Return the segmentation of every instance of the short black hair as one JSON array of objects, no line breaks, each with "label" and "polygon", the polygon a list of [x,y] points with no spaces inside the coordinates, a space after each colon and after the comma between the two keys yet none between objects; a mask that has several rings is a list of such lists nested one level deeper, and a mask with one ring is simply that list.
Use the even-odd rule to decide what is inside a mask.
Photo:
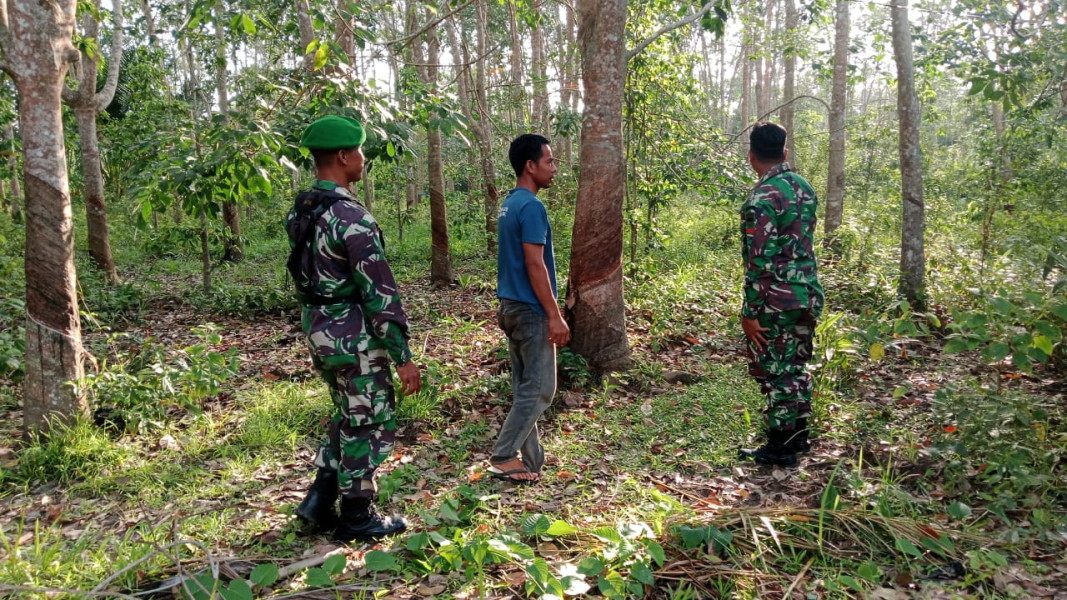
[{"label": "short black hair", "polygon": [[785,158],[784,153],[787,131],[780,125],[770,122],[759,122],[754,125],[750,134],[750,148],[755,156],[762,161],[781,160]]},{"label": "short black hair", "polygon": [[350,153],[359,148],[359,146],[355,146],[345,149],[333,149],[329,150],[319,149],[311,149],[310,152],[313,158],[316,167],[323,167],[328,165],[332,162],[334,158],[341,150],[345,150]]},{"label": "short black hair", "polygon": [[550,144],[550,140],[544,136],[537,134],[527,133],[516,137],[511,143],[509,150],[508,157],[517,177],[521,176],[527,162],[531,160],[535,162],[539,160],[544,155],[543,147]]}]

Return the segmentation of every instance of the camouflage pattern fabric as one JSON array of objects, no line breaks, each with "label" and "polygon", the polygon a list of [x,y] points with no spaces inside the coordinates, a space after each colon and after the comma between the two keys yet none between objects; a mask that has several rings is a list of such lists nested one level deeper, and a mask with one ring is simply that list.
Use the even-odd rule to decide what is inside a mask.
[{"label": "camouflage pattern fabric", "polygon": [[757,318],[760,314],[802,309],[809,309],[816,318],[820,315],[824,300],[823,290],[818,280],[814,243],[817,197],[809,182],[790,170],[788,163],[782,163],[770,169],[760,180],[741,209],[742,254],[745,264],[743,318]]},{"label": "camouflage pattern fabric", "polygon": [[[327,383],[336,411],[331,421],[328,439],[323,441],[315,460],[316,466],[339,470],[340,489],[343,496],[372,498],[375,493],[373,476],[376,469],[390,454],[395,436],[395,404],[390,363],[401,364],[410,359],[408,324],[394,277],[385,258],[383,239],[378,225],[371,214],[341,185],[332,191],[347,197],[335,203],[317,219],[311,249],[301,260],[301,274],[316,297],[332,303],[302,304],[302,326],[314,365]],[[297,244],[301,227],[296,208],[288,214],[286,225],[292,248]]]},{"label": "camouflage pattern fabric", "polygon": [[792,171],[787,163],[780,163],[763,175],[741,208],[742,255],[745,267],[743,317],[758,320],[763,327],[770,328],[764,334],[769,343],[761,354],[746,340],[750,360],[749,371],[760,385],[768,401],[767,424],[771,429],[794,430],[797,418],[811,415],[812,379],[805,367],[812,357],[815,325],[824,303],[824,292],[818,279],[814,242],[817,200],[814,190],[808,182]]},{"label": "camouflage pattern fabric", "polygon": [[774,313],[765,313],[758,318],[760,325],[769,329],[764,334],[769,343],[763,352],[757,352],[750,342],[746,344],[749,358],[749,374],[759,383],[769,405],[765,413],[767,425],[772,429],[791,431],[795,428],[797,418],[810,416],[813,387],[812,377],[805,367],[812,357],[814,332],[816,324],[813,314],[806,309]]}]

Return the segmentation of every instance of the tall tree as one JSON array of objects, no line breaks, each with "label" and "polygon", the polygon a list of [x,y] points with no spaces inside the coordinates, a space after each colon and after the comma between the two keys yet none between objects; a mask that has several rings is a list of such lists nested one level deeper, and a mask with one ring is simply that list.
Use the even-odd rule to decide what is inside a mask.
[{"label": "tall tree", "polygon": [[897,99],[899,126],[899,148],[902,201],[902,234],[899,291],[915,307],[920,309],[925,305],[924,296],[925,263],[924,246],[924,207],[920,136],[921,114],[915,83],[913,52],[908,13],[908,0],[897,0],[891,10],[892,35],[898,82]]},{"label": "tall tree", "polygon": [[[431,120],[428,124],[427,131],[428,148],[427,161],[430,195],[431,223],[431,283],[436,286],[449,285],[455,280],[451,257],[447,218],[443,166],[441,132],[439,125]],[[435,30],[431,27],[426,31],[427,51],[427,63],[424,70],[425,80],[431,95],[438,94],[438,79],[439,41]]]},{"label": "tall tree", "polygon": [[536,4],[531,4],[529,10],[533,11],[533,25],[530,32],[531,50],[531,64],[530,75],[533,90],[531,115],[532,127],[543,133],[548,130],[548,114],[549,101],[547,87],[547,54],[545,46],[545,21]]},{"label": "tall tree", "polygon": [[0,67],[12,76],[17,89],[26,199],[26,227],[25,260],[26,304],[26,341],[23,407],[25,431],[46,433],[54,419],[67,419],[88,412],[85,398],[70,382],[82,379],[84,355],[75,287],[74,238],[62,120],[61,97],[67,71],[80,57],[72,42],[75,22],[76,0],[54,0],[50,2],[0,2]]},{"label": "tall tree", "polygon": [[[117,86],[123,50],[123,9],[121,0],[113,0],[113,28],[106,83],[103,89],[97,93],[98,65],[98,54],[90,50],[91,46],[83,43],[79,61],[74,66],[77,88],[66,87],[63,91],[63,99],[73,109],[78,127],[87,222],[89,254],[93,264],[104,272],[106,279],[112,283],[118,283],[119,279],[110,246],[100,151],[97,130],[97,117],[113,100]],[[93,0],[94,11],[86,11],[82,18],[83,38],[95,42],[99,41],[99,24],[100,0]]]},{"label": "tall tree", "polygon": [[526,114],[527,110],[523,76],[523,47],[518,25],[516,1],[510,0],[507,3],[509,22],[509,31],[511,43],[510,64],[510,92],[511,101],[512,129],[521,129],[525,127]]},{"label": "tall tree", "polygon": [[585,106],[581,135],[579,192],[576,205],[566,306],[572,322],[572,346],[595,370],[606,371],[629,365],[630,355],[625,328],[625,309],[622,285],[623,203],[625,180],[622,128],[622,104],[627,65],[625,42],[627,4],[625,0],[579,0],[577,7]]},{"label": "tall tree", "polygon": [[829,151],[826,207],[825,211],[824,230],[829,237],[842,223],[845,185],[845,169],[847,93],[849,34],[849,0],[838,0],[836,6],[832,89],[829,119]]},{"label": "tall tree", "polygon": [[796,157],[794,124],[795,112],[794,102],[796,93],[795,86],[797,46],[799,39],[797,30],[798,18],[795,0],[784,0],[786,17],[785,22],[784,72],[783,91],[783,106],[780,112],[781,125],[788,131],[787,144],[791,162],[796,166],[800,157]]},{"label": "tall tree", "polygon": [[[492,152],[492,139],[489,123],[489,112],[486,88],[486,57],[485,45],[487,33],[487,13],[485,0],[475,0],[475,6],[477,34],[475,51],[478,57],[472,60],[466,43],[459,42],[470,37],[457,32],[456,19],[448,21],[448,31],[453,56],[462,60],[457,69],[457,89],[462,110],[469,123],[475,139],[478,162],[482,174],[484,193],[484,213],[488,255],[495,256],[496,250],[497,218],[499,195],[496,183],[496,175]],[[475,67],[473,81],[469,73],[472,61]]]},{"label": "tall tree", "polygon": [[[229,109],[227,53],[227,43],[225,25],[228,21],[223,0],[216,0],[214,31],[216,40],[215,55],[216,76],[215,81],[219,111],[225,124],[229,123]],[[222,204],[223,222],[228,231],[225,242],[224,255],[225,260],[238,263],[243,257],[243,244],[241,238],[240,214],[235,201],[231,198],[227,198]]]},{"label": "tall tree", "polygon": [[308,0],[298,0],[293,4],[293,9],[296,14],[301,45],[300,49],[302,57],[302,67],[305,73],[309,75],[314,71],[314,52],[309,52],[308,49],[315,38],[310,5]]}]

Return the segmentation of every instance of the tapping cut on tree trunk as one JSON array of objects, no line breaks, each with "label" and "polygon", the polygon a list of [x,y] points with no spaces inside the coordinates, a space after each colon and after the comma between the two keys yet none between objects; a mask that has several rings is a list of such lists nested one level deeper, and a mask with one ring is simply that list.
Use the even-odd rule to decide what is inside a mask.
[{"label": "tapping cut on tree trunk", "polygon": [[624,151],[622,135],[622,107],[626,70],[625,26],[627,13],[625,0],[581,0],[578,4],[585,109],[581,137],[579,188],[572,239],[571,261],[565,307],[572,325],[571,348],[586,359],[594,370],[603,372],[624,368],[630,364],[630,351],[626,335],[622,272],[624,171]]},{"label": "tapping cut on tree trunk", "polygon": [[26,231],[25,249],[26,323],[25,378],[23,382],[23,417],[26,434],[45,434],[58,421],[66,421],[88,412],[84,396],[72,383],[82,379],[84,355],[75,287],[74,241],[61,105],[63,84],[70,65],[80,58],[72,43],[76,1],[58,0],[51,3],[13,3],[9,13],[0,14],[0,40],[4,41],[3,67],[13,78],[18,94],[19,122],[24,160]]}]

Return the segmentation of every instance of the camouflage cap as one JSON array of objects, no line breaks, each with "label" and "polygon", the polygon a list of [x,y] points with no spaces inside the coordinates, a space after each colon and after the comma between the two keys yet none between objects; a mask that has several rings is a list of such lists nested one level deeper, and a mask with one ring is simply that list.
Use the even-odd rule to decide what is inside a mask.
[{"label": "camouflage cap", "polygon": [[361,146],[367,137],[362,124],[354,118],[336,115],[327,115],[310,124],[304,131],[301,138],[301,145],[312,150],[337,150]]}]

